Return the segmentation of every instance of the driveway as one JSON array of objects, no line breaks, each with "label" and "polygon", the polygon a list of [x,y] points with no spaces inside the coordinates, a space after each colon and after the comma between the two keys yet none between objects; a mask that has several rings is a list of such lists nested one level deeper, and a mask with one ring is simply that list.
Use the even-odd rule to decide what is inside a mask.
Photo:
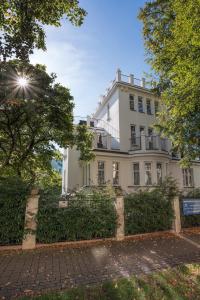
[{"label": "driveway", "polygon": [[5,253],[0,253],[0,298],[5,299],[11,299],[25,294],[38,293],[51,290],[59,290],[81,285],[89,285],[116,278],[124,277],[128,277],[133,274],[137,275],[154,271],[186,263],[200,263],[200,250],[197,246],[200,241],[198,233],[197,235],[192,235],[192,239],[196,243],[190,243],[186,240],[190,239],[190,235],[183,235],[188,238],[184,239],[173,236],[166,238],[156,238],[136,241],[111,242],[104,245],[96,245],[79,248],[49,248],[32,251]]}]

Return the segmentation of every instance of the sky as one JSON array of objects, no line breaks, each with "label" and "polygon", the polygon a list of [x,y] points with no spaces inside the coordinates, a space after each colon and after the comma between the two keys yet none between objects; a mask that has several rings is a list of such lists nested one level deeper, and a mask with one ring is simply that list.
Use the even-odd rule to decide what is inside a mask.
[{"label": "sky", "polygon": [[100,95],[104,94],[106,89],[114,78],[117,68],[121,69],[123,74],[129,75],[131,72],[136,78],[140,78],[151,69],[145,62],[145,53],[142,32],[142,24],[137,17],[140,7],[143,7],[145,0],[80,0],[80,6],[85,9],[88,13],[83,25],[80,27],[75,27],[67,20],[62,20],[62,27],[57,28],[53,27],[45,27],[46,35],[47,52],[37,51],[31,56],[31,62],[45,64],[48,72],[53,72],[57,74],[57,81],[69,88],[74,99],[75,104],[74,115],[86,117],[95,111]]}]

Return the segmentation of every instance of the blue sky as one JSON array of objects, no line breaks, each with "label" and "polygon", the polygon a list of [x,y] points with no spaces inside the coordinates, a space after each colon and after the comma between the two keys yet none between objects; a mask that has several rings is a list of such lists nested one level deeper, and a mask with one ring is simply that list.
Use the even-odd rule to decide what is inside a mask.
[{"label": "blue sky", "polygon": [[47,43],[47,52],[36,51],[31,58],[31,63],[41,63],[47,65],[47,72],[55,72],[57,75],[57,81],[70,88],[75,101],[74,115],[85,116],[94,112],[99,99],[99,95],[104,93],[110,82],[115,76],[116,69],[120,68],[124,74],[128,74],[133,73],[135,77],[140,78],[149,71],[149,67],[145,62],[145,57],[142,33],[142,24],[137,18],[139,10],[144,4],[146,0],[80,0],[80,6],[84,8],[88,13],[83,25],[80,27],[75,27],[67,21],[62,21],[62,27],[57,28],[51,27],[46,27]]}]

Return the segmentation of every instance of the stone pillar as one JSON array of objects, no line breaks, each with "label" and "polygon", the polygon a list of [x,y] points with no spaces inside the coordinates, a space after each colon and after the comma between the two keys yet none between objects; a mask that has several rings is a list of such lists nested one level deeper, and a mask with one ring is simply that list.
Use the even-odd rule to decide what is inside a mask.
[{"label": "stone pillar", "polygon": [[146,140],[145,133],[143,130],[141,133],[141,150],[146,151]]},{"label": "stone pillar", "polygon": [[155,138],[156,142],[155,140],[156,146],[155,144],[156,148],[156,149],[161,150],[161,139],[159,135],[156,135]]},{"label": "stone pillar", "polygon": [[124,240],[124,200],[123,196],[117,196],[115,201],[115,205],[117,214],[117,225],[116,236],[116,240],[119,241]]},{"label": "stone pillar", "polygon": [[134,85],[134,76],[135,75],[131,74],[129,76],[129,83],[132,85]]},{"label": "stone pillar", "polygon": [[22,249],[24,250],[29,249],[34,249],[36,245],[36,230],[37,228],[36,217],[38,210],[38,199],[39,201],[38,189],[34,189],[31,191],[31,195],[28,197],[26,207],[25,217],[24,234],[22,245]]},{"label": "stone pillar", "polygon": [[177,195],[173,200],[173,204],[174,214],[175,218],[173,222],[173,229],[176,234],[179,234],[181,230],[181,224],[180,211],[179,198]]},{"label": "stone pillar", "polygon": [[141,85],[144,89],[146,85],[146,81],[145,78],[142,78]]},{"label": "stone pillar", "polygon": [[119,69],[117,69],[116,76],[116,81],[119,82],[121,81],[121,70]]}]

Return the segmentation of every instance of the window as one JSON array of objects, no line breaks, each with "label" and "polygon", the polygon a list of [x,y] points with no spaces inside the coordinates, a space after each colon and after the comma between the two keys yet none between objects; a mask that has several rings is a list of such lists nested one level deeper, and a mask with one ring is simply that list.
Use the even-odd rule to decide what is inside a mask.
[{"label": "window", "polygon": [[133,111],[135,110],[134,101],[134,95],[130,94],[129,96],[129,100],[130,110]]},{"label": "window", "polygon": [[151,163],[145,163],[145,185],[152,185],[152,181],[151,170]]},{"label": "window", "polygon": [[155,101],[155,113],[156,115],[159,111],[159,105],[158,101]]},{"label": "window", "polygon": [[184,187],[192,187],[193,185],[193,169],[189,168],[185,169],[182,169],[183,177],[183,183]]},{"label": "window", "polygon": [[140,176],[139,163],[133,163],[133,181],[134,185],[140,185]]},{"label": "window", "polygon": [[113,185],[119,185],[119,162],[113,162]]},{"label": "window", "polygon": [[107,108],[107,121],[110,121],[110,105],[108,103]]},{"label": "window", "polygon": [[156,168],[157,166],[157,184],[163,183],[162,182],[162,164],[161,163],[157,163]]},{"label": "window", "polygon": [[151,109],[151,101],[152,100],[148,99],[146,101],[146,106],[147,114],[151,115],[152,114]]},{"label": "window", "polygon": [[143,131],[145,134],[145,127],[144,126],[140,126],[140,135]]},{"label": "window", "polygon": [[134,145],[136,144],[136,129],[135,125],[130,125],[131,135],[131,144]]},{"label": "window", "polygon": [[148,128],[148,136],[152,136],[153,134],[153,129],[152,128]]},{"label": "window", "polygon": [[103,161],[98,161],[98,185],[103,185],[105,182],[105,162]]},{"label": "window", "polygon": [[138,96],[138,111],[142,113],[144,112],[143,109],[143,98],[140,96]]}]

